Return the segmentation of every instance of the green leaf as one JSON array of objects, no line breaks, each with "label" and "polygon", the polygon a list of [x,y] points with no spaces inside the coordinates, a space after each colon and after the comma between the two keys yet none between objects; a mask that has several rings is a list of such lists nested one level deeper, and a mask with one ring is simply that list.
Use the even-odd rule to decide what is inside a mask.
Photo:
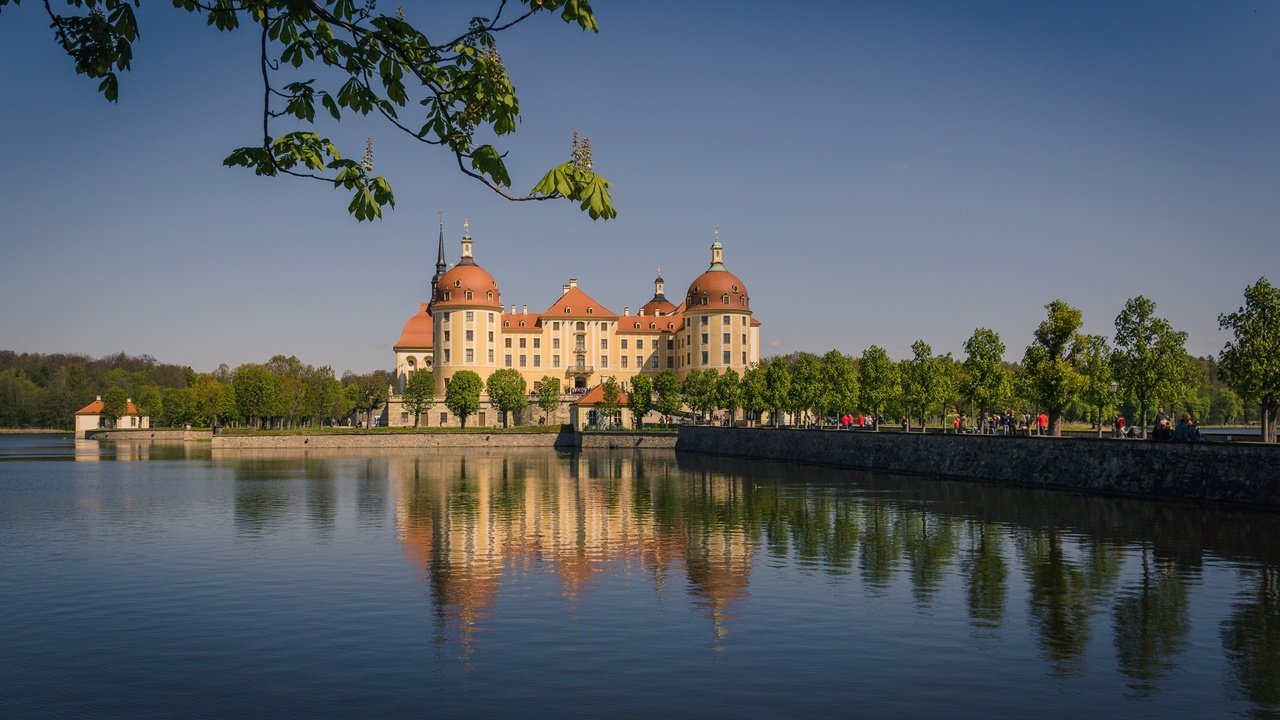
[{"label": "green leaf", "polygon": [[488,176],[497,184],[504,187],[510,186],[511,181],[501,157],[494,146],[485,144],[475,149],[471,154],[471,164],[472,168],[483,174]]}]

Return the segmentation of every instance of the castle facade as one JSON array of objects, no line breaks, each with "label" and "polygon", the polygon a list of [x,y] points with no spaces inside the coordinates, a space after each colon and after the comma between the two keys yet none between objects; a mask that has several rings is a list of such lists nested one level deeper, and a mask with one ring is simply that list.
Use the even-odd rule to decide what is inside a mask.
[{"label": "castle facade", "polygon": [[[442,402],[451,376],[464,369],[477,373],[483,382],[496,370],[511,368],[521,373],[531,392],[539,392],[544,376],[559,377],[565,404],[612,377],[625,388],[636,374],[656,375],[663,370],[673,370],[682,378],[695,369],[735,370],[740,374],[760,360],[760,323],[753,318],[747,286],[724,266],[723,247],[717,236],[711,246],[710,266],[692,281],[678,305],[666,297],[663,277],[654,279],[653,296],[632,315],[628,306],[620,316],[591,297],[572,279],[560,287],[560,294],[543,312],[504,307],[498,282],[476,261],[468,224],[464,223],[460,261],[451,267],[445,264],[443,229],[441,225],[438,259],[430,297],[406,322],[395,346],[395,381],[388,400],[387,422],[391,425],[414,425],[414,420],[399,400],[411,372],[433,372],[437,403],[418,420],[422,426],[458,425]],[[471,425],[495,424],[499,418],[482,393],[482,410],[468,420]]]}]

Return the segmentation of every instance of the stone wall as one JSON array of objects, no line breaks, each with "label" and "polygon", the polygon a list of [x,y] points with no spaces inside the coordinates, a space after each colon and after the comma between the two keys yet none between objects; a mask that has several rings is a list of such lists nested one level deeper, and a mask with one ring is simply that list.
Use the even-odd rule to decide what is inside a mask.
[{"label": "stone wall", "polygon": [[655,448],[670,449],[676,447],[677,437],[676,433],[638,432],[592,432],[588,431],[580,434],[580,448],[626,449],[648,449]]},{"label": "stone wall", "polygon": [[191,429],[193,430],[145,428],[141,429],[115,429],[91,430],[86,432],[86,439],[106,441],[154,440],[177,441],[209,441],[213,436],[212,430],[204,429]]},{"label": "stone wall", "polygon": [[1280,509],[1280,447],[1251,444],[1175,444],[1136,440],[956,435],[729,428],[684,426],[679,432],[678,451],[820,464],[1065,489]]}]

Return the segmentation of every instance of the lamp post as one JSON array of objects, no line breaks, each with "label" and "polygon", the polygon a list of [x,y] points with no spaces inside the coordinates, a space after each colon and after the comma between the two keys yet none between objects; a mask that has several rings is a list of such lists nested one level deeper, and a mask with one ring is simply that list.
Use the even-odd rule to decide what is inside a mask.
[{"label": "lamp post", "polygon": [[[1114,379],[1109,383],[1109,387],[1113,408],[1117,403],[1117,398],[1118,384]],[[1113,437],[1121,437],[1119,428],[1115,426],[1114,418],[1113,421]]]}]

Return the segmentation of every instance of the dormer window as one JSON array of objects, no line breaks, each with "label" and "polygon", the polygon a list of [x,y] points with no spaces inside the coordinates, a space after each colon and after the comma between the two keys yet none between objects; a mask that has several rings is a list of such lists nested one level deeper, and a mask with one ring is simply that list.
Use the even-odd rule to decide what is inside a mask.
[{"label": "dormer window", "polygon": [[494,292],[490,291],[487,294],[487,300],[492,301],[493,299],[493,293]]},{"label": "dormer window", "polygon": [[650,329],[657,329],[656,323],[650,323]]},{"label": "dormer window", "polygon": [[519,322],[519,326],[521,327],[525,327],[526,326],[526,322],[522,320],[522,321]]},{"label": "dormer window", "polygon": [[729,295],[727,294],[723,294],[722,297],[722,304],[724,305],[728,305],[729,303]]},{"label": "dormer window", "polygon": [[467,290],[464,294],[466,300],[468,301],[473,300],[473,293],[471,290]]},{"label": "dormer window", "polygon": [[708,296],[706,295],[702,295],[700,300],[700,304],[704,306],[708,305]]},{"label": "dormer window", "polygon": [[509,321],[504,321],[504,327],[510,327],[510,321],[508,320]]},{"label": "dormer window", "polygon": [[587,314],[593,314],[594,312],[594,308],[592,307],[588,307],[587,310]]},{"label": "dormer window", "polygon": [[566,314],[571,314],[571,312],[572,312],[570,307],[565,307],[564,312]]}]

